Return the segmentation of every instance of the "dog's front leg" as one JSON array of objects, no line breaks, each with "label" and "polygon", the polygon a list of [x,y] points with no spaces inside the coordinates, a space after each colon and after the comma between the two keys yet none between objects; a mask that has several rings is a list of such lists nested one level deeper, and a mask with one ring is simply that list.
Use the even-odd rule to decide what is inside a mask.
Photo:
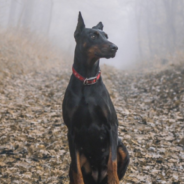
[{"label": "dog's front leg", "polygon": [[84,182],[81,169],[80,160],[80,155],[78,151],[76,151],[76,155],[75,162],[77,163],[73,164],[76,166],[73,168],[72,169],[73,180],[74,182],[70,184],[84,184]]},{"label": "dog's front leg", "polygon": [[110,130],[110,147],[108,163],[108,171],[107,169],[108,177],[108,184],[119,184],[119,180],[117,170],[117,140],[118,142],[117,135],[117,127],[115,127]]},{"label": "dog's front leg", "polygon": [[70,184],[84,184],[83,176],[82,174],[80,160],[80,154],[76,147],[75,143],[74,142],[74,136],[69,132],[68,134],[69,146],[71,158],[70,173]]}]

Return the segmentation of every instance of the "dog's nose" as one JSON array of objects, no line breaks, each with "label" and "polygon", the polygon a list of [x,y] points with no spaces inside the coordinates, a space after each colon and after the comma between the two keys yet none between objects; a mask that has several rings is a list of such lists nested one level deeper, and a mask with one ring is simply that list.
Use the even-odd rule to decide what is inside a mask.
[{"label": "dog's nose", "polygon": [[113,45],[110,46],[111,50],[111,51],[115,52],[119,49],[118,48],[117,46],[113,44]]}]

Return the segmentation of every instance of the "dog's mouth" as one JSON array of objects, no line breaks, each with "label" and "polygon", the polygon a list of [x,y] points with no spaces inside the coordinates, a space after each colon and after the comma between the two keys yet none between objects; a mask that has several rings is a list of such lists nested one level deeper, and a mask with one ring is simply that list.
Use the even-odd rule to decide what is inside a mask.
[{"label": "dog's mouth", "polygon": [[110,51],[106,52],[102,52],[100,53],[95,52],[95,56],[97,56],[99,58],[106,58],[107,59],[116,57],[115,56],[117,51]]}]

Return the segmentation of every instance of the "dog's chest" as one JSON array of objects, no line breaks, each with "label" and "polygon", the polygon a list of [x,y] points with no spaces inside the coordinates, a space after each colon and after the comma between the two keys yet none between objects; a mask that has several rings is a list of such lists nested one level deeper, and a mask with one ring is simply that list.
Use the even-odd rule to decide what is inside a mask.
[{"label": "dog's chest", "polygon": [[111,112],[108,103],[109,103],[106,99],[102,98],[95,99],[93,96],[89,96],[85,97],[82,97],[76,108],[72,121],[72,125],[74,129],[75,135],[75,140],[77,144],[80,148],[84,149],[85,153],[85,155],[91,157],[94,163],[101,163],[103,157],[104,159],[104,153],[107,157],[106,153],[109,142],[108,140],[109,128],[109,120],[111,116]]},{"label": "dog's chest", "polygon": [[90,126],[91,124],[95,124],[99,125],[99,126],[103,124],[107,124],[110,118],[112,113],[109,106],[109,102],[108,99],[105,99],[101,97],[97,97],[92,95],[87,95],[89,96],[82,96],[74,108],[76,108],[75,109],[72,120],[74,126],[80,128],[84,125],[85,126]]}]

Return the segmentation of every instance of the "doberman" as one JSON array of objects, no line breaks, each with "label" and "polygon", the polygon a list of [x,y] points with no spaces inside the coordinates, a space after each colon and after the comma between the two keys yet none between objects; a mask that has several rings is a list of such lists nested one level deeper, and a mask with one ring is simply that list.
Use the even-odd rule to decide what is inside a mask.
[{"label": "doberman", "polygon": [[119,180],[121,180],[126,172],[129,161],[129,155],[126,148],[118,137],[118,122],[116,112],[111,100],[108,92],[102,80],[99,65],[99,58],[114,58],[118,47],[109,41],[107,34],[103,30],[103,24],[100,22],[91,29],[85,27],[85,25],[81,14],[79,11],[78,23],[74,35],[76,43],[73,71],[70,81],[66,90],[63,102],[63,115],[64,121],[68,129],[68,138],[71,161],[69,174],[70,180],[70,184],[119,184]]}]

